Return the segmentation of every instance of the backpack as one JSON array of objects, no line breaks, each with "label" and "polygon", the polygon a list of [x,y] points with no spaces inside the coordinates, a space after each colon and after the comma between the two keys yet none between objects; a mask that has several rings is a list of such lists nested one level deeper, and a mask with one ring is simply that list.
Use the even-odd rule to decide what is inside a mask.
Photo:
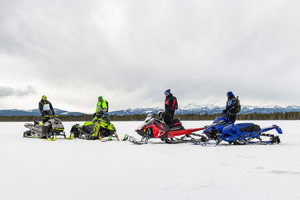
[{"label": "backpack", "polygon": [[241,110],[240,99],[239,101],[238,95],[236,99],[237,99],[237,112],[239,113]]},{"label": "backpack", "polygon": [[107,100],[106,102],[107,106],[107,113],[109,109],[109,104]]}]

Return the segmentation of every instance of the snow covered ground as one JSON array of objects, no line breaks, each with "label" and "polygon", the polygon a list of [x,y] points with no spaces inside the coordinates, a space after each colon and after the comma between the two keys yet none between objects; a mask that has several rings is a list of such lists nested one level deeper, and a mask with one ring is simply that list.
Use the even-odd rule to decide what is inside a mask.
[{"label": "snow covered ground", "polygon": [[[281,200],[300,199],[300,121],[254,121],[262,127],[277,124],[283,129],[284,133],[281,137],[282,144],[278,145],[223,146],[211,147],[206,147],[189,144],[180,144],[174,145],[164,144],[157,140],[153,140],[150,144],[137,146],[127,142],[108,142],[77,140],[57,140],[53,142],[36,139],[23,138],[22,135],[25,129],[22,123],[0,123],[0,200],[20,199],[24,200],[57,199],[69,200],[85,199],[89,200],[98,199],[164,199],[203,199],[242,200],[264,199]],[[142,122],[114,122],[121,138],[125,133],[136,136],[135,130]],[[184,126],[188,128],[200,127],[212,123],[208,121],[183,121]],[[75,122],[64,122],[67,132]]]}]

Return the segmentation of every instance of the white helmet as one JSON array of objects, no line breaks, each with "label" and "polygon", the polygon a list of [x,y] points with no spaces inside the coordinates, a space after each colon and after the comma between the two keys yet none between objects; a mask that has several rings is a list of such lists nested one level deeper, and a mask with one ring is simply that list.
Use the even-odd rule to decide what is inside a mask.
[{"label": "white helmet", "polygon": [[165,113],[164,111],[160,110],[158,112],[158,116],[159,120],[163,120]]}]

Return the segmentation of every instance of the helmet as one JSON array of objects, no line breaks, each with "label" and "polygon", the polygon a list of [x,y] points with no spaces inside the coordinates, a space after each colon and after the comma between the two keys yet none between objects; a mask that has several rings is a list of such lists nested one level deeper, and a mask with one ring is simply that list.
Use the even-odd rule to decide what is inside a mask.
[{"label": "helmet", "polygon": [[171,94],[170,89],[168,89],[163,93],[167,96]]},{"label": "helmet", "polygon": [[158,112],[158,116],[159,120],[163,120],[165,113],[164,111],[160,110]]},{"label": "helmet", "polygon": [[43,95],[42,98],[42,100],[44,100],[48,97],[44,95]]},{"label": "helmet", "polygon": [[233,97],[234,95],[232,91],[228,91],[230,92],[227,92],[227,96],[229,97]]},{"label": "helmet", "polygon": [[102,98],[104,97],[100,96],[97,98],[101,101],[104,99]]}]

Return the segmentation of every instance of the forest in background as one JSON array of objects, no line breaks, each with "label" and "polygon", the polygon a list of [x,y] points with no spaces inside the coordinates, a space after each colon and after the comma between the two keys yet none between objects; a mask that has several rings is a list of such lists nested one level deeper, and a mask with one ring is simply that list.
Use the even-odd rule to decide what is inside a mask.
[{"label": "forest in background", "polygon": [[[300,112],[287,112],[285,113],[280,112],[276,113],[264,114],[260,113],[242,114],[238,114],[237,120],[300,120]],[[217,117],[221,115],[219,114],[202,114],[204,115],[196,114],[177,114],[174,118],[179,118],[186,121],[191,120],[193,121],[198,120],[213,120]],[[38,121],[42,120],[40,116],[0,116],[0,121],[3,122],[29,122],[34,120]],[[146,115],[142,114],[136,114],[134,115],[126,115],[122,116],[116,115],[110,115],[110,120],[113,121],[143,121],[146,117]],[[64,115],[58,117],[63,121],[90,121],[93,119],[92,115],[69,115],[63,116]]]}]

